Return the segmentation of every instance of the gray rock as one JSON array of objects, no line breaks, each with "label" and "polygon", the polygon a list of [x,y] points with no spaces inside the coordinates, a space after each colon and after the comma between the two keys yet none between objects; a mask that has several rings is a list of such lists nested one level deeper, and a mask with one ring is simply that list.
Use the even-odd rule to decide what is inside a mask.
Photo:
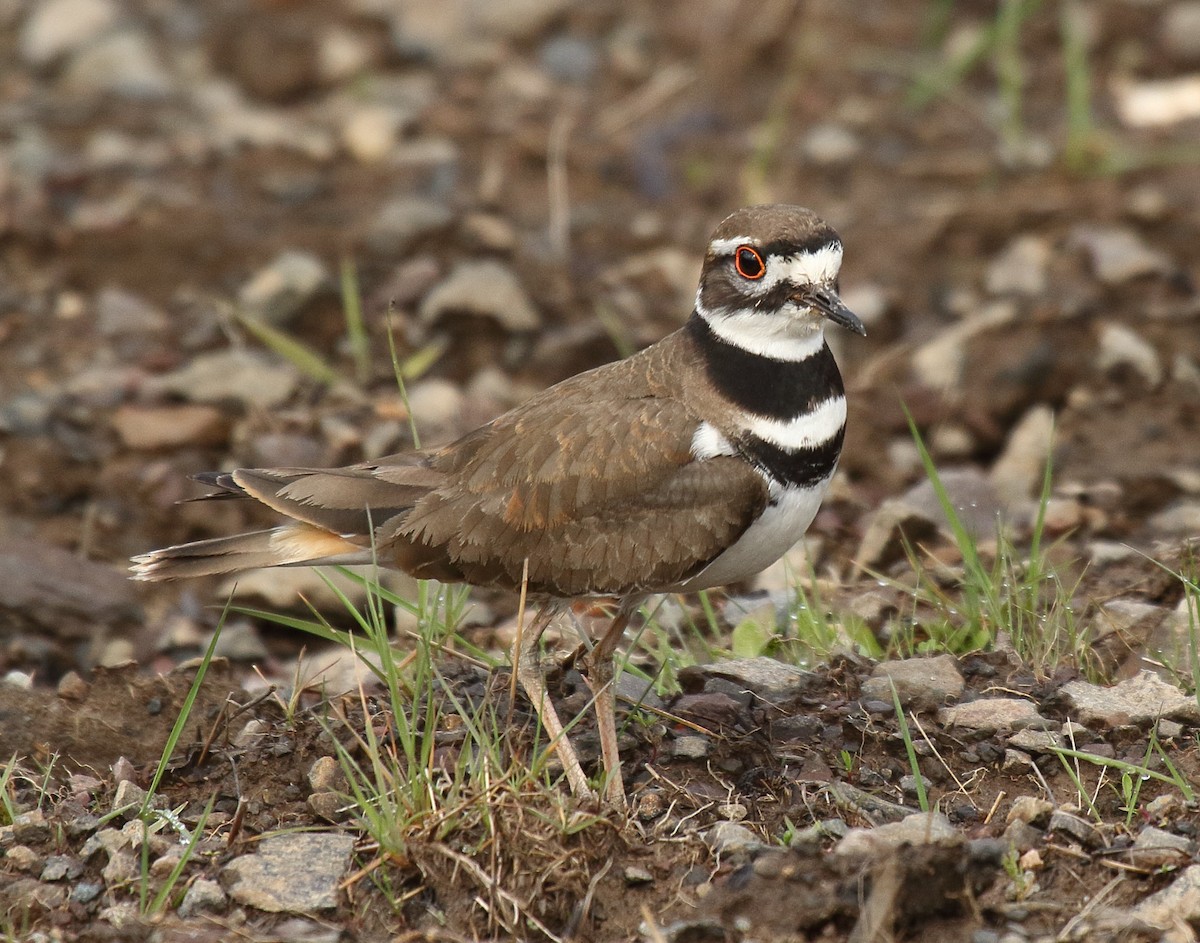
[{"label": "gray rock", "polygon": [[85,99],[108,95],[139,101],[164,99],[173,91],[173,79],[164,66],[149,36],[140,30],[126,30],[105,35],[79,51],[67,64],[62,79],[64,89]]},{"label": "gray rock", "polygon": [[1084,225],[1075,227],[1068,242],[1075,247],[1081,248],[1088,254],[1094,273],[1105,284],[1116,285],[1147,275],[1168,273],[1173,269],[1167,257],[1160,252],[1149,247],[1136,231],[1125,228]]},{"label": "gray rock", "polygon": [[552,37],[540,48],[539,59],[542,70],[554,81],[576,84],[586,84],[594,78],[600,63],[600,55],[595,43],[587,38],[567,35]]},{"label": "gray rock", "polygon": [[127,818],[132,815],[136,815],[147,797],[146,791],[130,780],[124,780],[118,783],[114,795],[111,810],[123,817]]},{"label": "gray rock", "polygon": [[285,324],[305,307],[329,282],[328,272],[322,261],[310,253],[296,250],[288,250],[281,253],[268,265],[257,272],[239,291],[239,301],[248,313],[270,324],[278,326]]},{"label": "gray rock", "polygon": [[1200,534],[1200,501],[1184,499],[1173,503],[1166,508],[1151,516],[1148,524],[1155,530],[1164,534],[1175,534],[1189,536]]},{"label": "gray rock", "polygon": [[100,291],[96,298],[95,309],[97,329],[106,337],[157,332],[163,330],[169,323],[166,315],[160,310],[134,294],[115,287],[109,287]]},{"label": "gray rock", "polygon": [[1193,853],[1194,843],[1185,837],[1148,825],[1139,832],[1129,853],[1130,861],[1138,867],[1157,868],[1178,864]]},{"label": "gray rock", "polygon": [[182,919],[202,913],[219,913],[225,910],[228,904],[228,899],[219,883],[210,879],[198,878],[189,887],[177,910],[178,914]]},{"label": "gray rock", "polygon": [[46,0],[30,7],[30,13],[20,31],[18,48],[20,56],[27,64],[39,67],[47,65],[59,58],[73,53],[110,28],[116,21],[119,9],[109,0]]},{"label": "gray rock", "polygon": [[1038,296],[1046,291],[1048,280],[1047,269],[1050,258],[1050,246],[1044,238],[1029,233],[1014,238],[989,265],[985,275],[985,287],[988,292],[995,295],[1012,294],[1027,296]]},{"label": "gray rock", "polygon": [[314,761],[307,775],[310,787],[314,792],[331,791],[345,791],[348,786],[341,766],[335,757],[329,755],[320,757]]},{"label": "gray rock", "polygon": [[862,143],[858,135],[843,125],[827,122],[815,125],[806,134],[801,145],[802,152],[807,159],[818,166],[827,167],[847,164],[857,158],[862,149]]},{"label": "gray rock", "polygon": [[177,395],[191,402],[218,403],[233,400],[244,404],[268,408],[280,405],[291,396],[299,384],[299,375],[294,367],[262,352],[240,348],[198,355],[185,366],[173,372],[148,380],[145,385],[146,394],[154,396]]},{"label": "gray rock", "polygon": [[16,844],[8,847],[4,854],[4,860],[6,864],[19,871],[30,873],[41,870],[43,863],[42,856],[26,845]]},{"label": "gray rock", "polygon": [[1020,820],[1015,820],[1007,824],[1001,839],[1007,847],[1013,848],[1022,853],[1040,845],[1045,837],[1042,830]]},{"label": "gray rock", "polygon": [[1043,483],[1045,466],[1052,453],[1054,430],[1054,410],[1047,405],[1039,404],[1029,409],[1010,432],[1003,451],[992,466],[990,480],[1000,500],[1009,506],[1018,506],[1032,496],[1039,494]]},{"label": "gray rock", "polygon": [[0,432],[13,435],[28,436],[39,435],[46,432],[54,412],[57,395],[38,392],[26,392],[0,403]]},{"label": "gray rock", "polygon": [[1050,726],[1052,722],[1041,716],[1033,702],[1020,698],[983,698],[975,701],[944,708],[938,714],[939,722],[945,726],[985,733],[995,732],[1008,733],[1028,728],[1044,729]]},{"label": "gray rock", "polygon": [[913,658],[891,662],[884,662],[876,666],[871,677],[862,685],[862,696],[867,699],[891,701],[893,684],[902,707],[921,711],[935,709],[958,698],[964,689],[964,681],[957,667],[957,660],[948,653],[931,658]]},{"label": "gray rock", "polygon": [[1136,676],[1111,687],[1102,687],[1080,680],[1072,681],[1062,687],[1061,692],[1069,707],[1086,726],[1096,725],[1109,728],[1129,725],[1148,726],[1162,717],[1178,720],[1194,725],[1200,722],[1200,708],[1193,697],[1149,671],[1142,671]]},{"label": "gray rock", "polygon": [[1060,733],[1044,730],[1024,729],[1016,732],[1008,739],[1008,746],[1028,753],[1041,754],[1051,753],[1065,745],[1064,739]]},{"label": "gray rock", "polygon": [[229,863],[222,871],[222,883],[226,885],[232,898],[241,904],[265,911],[302,913],[334,909],[338,902],[338,885],[350,861],[354,840],[350,835],[331,833],[297,833],[266,838],[259,844],[257,853],[242,856]]},{"label": "gray rock", "polygon": [[1065,810],[1059,809],[1051,814],[1047,828],[1048,832],[1065,834],[1086,848],[1098,848],[1103,847],[1105,843],[1103,835],[1094,824],[1081,816]]},{"label": "gray rock", "polygon": [[651,872],[647,869],[640,866],[633,865],[623,868],[622,875],[624,881],[627,886],[640,886],[653,883],[654,878]]},{"label": "gray rock", "polygon": [[42,812],[36,808],[27,812],[17,814],[13,820],[11,827],[12,838],[19,844],[42,844],[50,840],[52,836],[52,831],[49,823]]},{"label": "gray rock", "polygon": [[1008,300],[1000,300],[990,304],[939,334],[914,352],[912,359],[913,372],[920,383],[934,390],[956,390],[960,388],[966,359],[966,344],[975,337],[1015,321],[1018,313],[1016,305]]},{"label": "gray rock", "polygon": [[960,833],[941,812],[927,813],[914,813],[899,821],[886,824],[873,828],[853,828],[834,848],[834,855],[855,859],[875,858],[906,845],[927,844],[960,837]]},{"label": "gray rock", "polygon": [[1019,821],[1032,825],[1040,825],[1045,823],[1050,815],[1054,810],[1054,805],[1049,801],[1030,795],[1023,795],[1015,798],[1006,818],[1007,823]]},{"label": "gray rock", "polygon": [[382,256],[398,257],[410,250],[419,240],[441,232],[449,226],[454,218],[451,209],[444,203],[424,197],[406,195],[388,201],[380,209],[366,237],[367,244],[371,251]]},{"label": "gray rock", "polygon": [[815,673],[763,656],[727,661],[697,667],[699,674],[712,678],[727,680],[760,698],[775,703],[785,702],[802,694],[812,686],[816,677]]},{"label": "gray rock", "polygon": [[730,821],[719,821],[703,833],[703,840],[715,854],[726,855],[742,852],[750,852],[763,847],[765,845],[750,829]]},{"label": "gray rock", "polygon": [[1166,888],[1146,898],[1132,908],[1132,915],[1158,929],[1166,930],[1184,923],[1194,923],[1200,920],[1200,865],[1192,865],[1187,868]]},{"label": "gray rock", "polygon": [[1107,371],[1120,366],[1127,366],[1141,376],[1149,386],[1156,387],[1163,381],[1164,367],[1154,347],[1132,330],[1124,325],[1113,322],[1105,325],[1101,332],[1097,366],[1100,371]]},{"label": "gray rock", "polygon": [[701,760],[706,758],[711,750],[711,744],[708,738],[700,735],[685,735],[677,737],[671,742],[670,753],[673,758],[692,760]]},{"label": "gray rock", "polygon": [[459,263],[444,280],[434,287],[424,299],[419,310],[419,317],[427,324],[435,323],[448,314],[471,314],[491,318],[509,331],[533,330],[540,326],[541,318],[512,269],[495,260],[474,260]]}]

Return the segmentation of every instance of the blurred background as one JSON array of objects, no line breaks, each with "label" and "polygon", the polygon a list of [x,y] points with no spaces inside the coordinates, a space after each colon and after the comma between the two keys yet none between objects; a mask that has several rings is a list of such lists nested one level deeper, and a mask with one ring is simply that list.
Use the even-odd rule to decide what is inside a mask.
[{"label": "blurred background", "polygon": [[[650,344],[685,321],[710,228],[736,206],[772,200],[806,204],[831,221],[847,245],[841,289],[870,336],[833,338],[851,389],[850,430],[840,478],[813,531],[816,567],[848,576],[851,558],[885,569],[896,556],[870,534],[875,509],[924,476],[900,404],[910,408],[940,467],[960,470],[972,509],[1026,514],[1047,454],[1055,454],[1051,531],[1071,535],[1084,559],[1200,532],[1200,2],[1196,0],[860,0],[344,0],[0,0],[0,665],[52,679],[65,668],[187,649],[213,621],[214,585],[138,588],[124,579],[128,555],[252,524],[239,503],[176,505],[199,491],[187,474],[236,465],[322,465],[362,460],[411,446],[413,419],[425,445],[451,439],[558,379]],[[391,346],[409,396],[398,393]]]}]

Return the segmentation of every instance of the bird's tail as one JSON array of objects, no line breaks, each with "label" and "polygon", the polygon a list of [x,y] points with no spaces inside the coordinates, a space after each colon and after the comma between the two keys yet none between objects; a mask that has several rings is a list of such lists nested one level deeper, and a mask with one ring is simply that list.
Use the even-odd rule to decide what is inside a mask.
[{"label": "bird's tail", "polygon": [[132,558],[133,579],[145,581],[161,581],[233,573],[260,567],[329,564],[371,563],[371,550],[328,531],[302,522],[290,522],[271,529],[186,543],[152,551]]}]

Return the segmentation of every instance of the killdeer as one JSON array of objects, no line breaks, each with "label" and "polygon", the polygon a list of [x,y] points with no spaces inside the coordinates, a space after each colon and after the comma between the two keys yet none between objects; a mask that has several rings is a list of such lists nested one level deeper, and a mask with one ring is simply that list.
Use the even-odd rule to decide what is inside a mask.
[{"label": "killdeer", "polygon": [[217,490],[211,497],[243,496],[259,501],[289,519],[272,529],[172,546],[133,558],[136,579],[156,580],[229,573],[254,567],[382,562],[423,578],[526,590],[542,604],[538,615],[513,648],[514,671],[554,743],[574,793],[594,795],[548,695],[537,657],[539,638],[559,608],[580,597],[616,597],[616,615],[582,663],[593,692],[605,774],[604,796],[617,805],[624,801],[614,716],[613,655],[630,617],[648,594],[706,589],[749,578],[782,556],[808,529],[834,473],[843,441],[846,409],[842,378],[822,332],[828,321],[863,335],[863,324],[839,299],[836,285],[844,247],[832,228],[806,208],[763,204],[736,211],[718,226],[707,249],[692,315],[682,328],[634,356],[569,378],[445,447],[408,452],[338,469],[246,469],[195,476]]}]

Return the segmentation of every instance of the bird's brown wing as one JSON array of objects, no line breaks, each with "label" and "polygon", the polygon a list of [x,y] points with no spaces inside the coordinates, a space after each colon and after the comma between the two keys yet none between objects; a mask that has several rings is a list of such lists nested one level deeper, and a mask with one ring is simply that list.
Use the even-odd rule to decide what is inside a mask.
[{"label": "bird's brown wing", "polygon": [[637,363],[638,358],[605,367],[603,381],[585,374],[557,386],[497,420],[430,456],[430,470],[441,474],[443,483],[418,500],[411,511],[397,519],[395,553],[402,568],[420,570],[416,559],[442,560],[469,582],[516,587],[528,558],[530,590],[558,595],[615,594],[667,588],[695,573],[737,539],[764,508],[768,497],[763,477],[740,459],[724,456],[697,462],[692,455],[692,439],[699,422],[676,390],[659,389],[654,376],[672,376],[671,364]]}]

